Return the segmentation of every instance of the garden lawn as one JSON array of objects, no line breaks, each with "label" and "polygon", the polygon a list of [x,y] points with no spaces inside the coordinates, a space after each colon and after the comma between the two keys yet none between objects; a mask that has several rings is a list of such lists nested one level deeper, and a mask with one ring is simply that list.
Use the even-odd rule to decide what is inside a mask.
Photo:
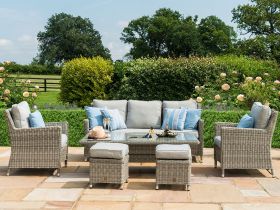
[{"label": "garden lawn", "polygon": [[44,108],[46,104],[47,105],[52,105],[50,106],[60,105],[61,103],[58,98],[59,97],[59,93],[61,93],[58,91],[52,91],[48,92],[41,92],[38,94],[38,98],[35,100],[35,104],[39,107],[37,108]]}]

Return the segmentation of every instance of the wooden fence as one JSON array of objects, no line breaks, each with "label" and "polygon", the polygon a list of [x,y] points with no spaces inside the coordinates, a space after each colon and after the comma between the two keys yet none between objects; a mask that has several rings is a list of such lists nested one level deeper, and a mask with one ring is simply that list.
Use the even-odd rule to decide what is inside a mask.
[{"label": "wooden fence", "polygon": [[35,78],[24,77],[26,78],[20,77],[16,77],[17,83],[18,81],[17,85],[21,85],[21,81],[24,80],[30,80],[32,85],[35,86],[39,86],[41,92],[58,91],[60,90],[60,78]]}]

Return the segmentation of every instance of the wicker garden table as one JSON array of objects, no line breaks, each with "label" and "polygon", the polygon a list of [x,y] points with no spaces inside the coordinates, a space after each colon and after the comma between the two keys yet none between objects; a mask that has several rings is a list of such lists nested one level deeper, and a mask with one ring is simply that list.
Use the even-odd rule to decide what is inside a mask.
[{"label": "wicker garden table", "polygon": [[87,161],[89,157],[89,151],[91,147],[95,144],[99,142],[122,143],[129,145],[129,162],[139,162],[137,163],[145,162],[155,162],[156,160],[155,153],[155,149],[157,145],[162,144],[189,144],[191,148],[192,146],[200,144],[200,142],[197,137],[193,134],[186,132],[178,133],[177,137],[158,137],[154,134],[152,139],[144,138],[145,133],[124,133],[126,132],[115,134],[112,132],[110,137],[105,139],[89,139],[87,134],[80,140],[80,144],[84,147],[84,157]]}]

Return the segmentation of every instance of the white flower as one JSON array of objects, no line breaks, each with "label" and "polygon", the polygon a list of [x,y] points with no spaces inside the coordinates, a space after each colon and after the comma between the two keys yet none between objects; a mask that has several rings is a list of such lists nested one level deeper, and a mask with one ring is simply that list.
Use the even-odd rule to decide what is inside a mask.
[{"label": "white flower", "polygon": [[11,63],[11,61],[4,61],[3,63],[6,65],[10,65]]},{"label": "white flower", "polygon": [[25,83],[30,84],[31,82],[31,80],[29,79],[25,81],[27,82]]},{"label": "white flower", "polygon": [[4,81],[1,77],[0,80],[0,84],[3,84]]},{"label": "white flower", "polygon": [[203,100],[203,98],[201,97],[197,97],[196,101],[199,103],[201,103]]},{"label": "white flower", "polygon": [[279,85],[280,83],[280,81],[279,80],[275,80],[274,83],[274,84]]},{"label": "white flower", "polygon": [[258,82],[260,82],[262,79],[262,77],[256,77],[255,81],[256,80]]},{"label": "white flower", "polygon": [[32,97],[36,98],[37,97],[37,93],[35,92],[33,92],[32,95]]},{"label": "white flower", "polygon": [[216,94],[214,98],[216,98],[214,99],[218,101],[221,100],[221,96],[218,94],[217,95]]},{"label": "white flower", "polygon": [[261,84],[264,88],[265,84],[263,81]]},{"label": "white flower", "polygon": [[34,86],[36,90],[39,90],[41,88],[37,85],[35,86]]},{"label": "white flower", "polygon": [[221,78],[225,78],[227,76],[226,73],[221,73],[220,76]]},{"label": "white flower", "polygon": [[225,83],[226,84],[224,84],[221,86],[222,90],[227,91],[230,89],[230,85],[229,85]]},{"label": "white flower", "polygon": [[200,90],[200,86],[195,86],[195,89],[198,93]]},{"label": "white flower", "polygon": [[9,95],[10,94],[10,90],[9,89],[5,89],[4,94],[5,95]]},{"label": "white flower", "polygon": [[27,98],[27,96],[28,98],[30,94],[28,93],[30,92],[25,91],[27,92],[23,92],[23,97]]},{"label": "white flower", "polygon": [[234,75],[237,75],[239,73],[236,71],[232,71],[233,76]]},{"label": "white flower", "polygon": [[264,76],[269,76],[269,73],[264,73]]},{"label": "white flower", "polygon": [[237,96],[237,100],[243,102],[245,97],[243,94],[240,94]]},{"label": "white flower", "polygon": [[0,72],[6,71],[5,70],[5,68],[1,66],[0,68]]},{"label": "white flower", "polygon": [[248,81],[252,81],[253,79],[253,77],[246,77],[245,80]]}]

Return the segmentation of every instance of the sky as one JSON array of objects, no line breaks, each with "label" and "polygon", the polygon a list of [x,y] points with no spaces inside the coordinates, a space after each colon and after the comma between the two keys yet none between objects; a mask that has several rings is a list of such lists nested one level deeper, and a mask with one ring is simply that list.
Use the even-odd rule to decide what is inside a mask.
[{"label": "sky", "polygon": [[160,8],[170,8],[178,11],[185,16],[190,16],[198,15],[200,19],[210,15],[214,15],[220,18],[227,24],[236,28],[235,24],[231,22],[232,18],[231,10],[241,4],[249,3],[249,0],[38,0],[0,0],[0,62],[8,60],[23,64],[27,64],[31,63],[33,58],[38,54],[38,43],[36,38],[38,31],[44,31],[44,27],[49,19],[53,14],[62,12],[85,18],[89,18],[101,35],[103,44],[110,50],[113,60],[122,59],[129,50],[131,46],[123,44],[120,39],[123,28],[128,25],[129,21],[145,15],[152,15]]}]

